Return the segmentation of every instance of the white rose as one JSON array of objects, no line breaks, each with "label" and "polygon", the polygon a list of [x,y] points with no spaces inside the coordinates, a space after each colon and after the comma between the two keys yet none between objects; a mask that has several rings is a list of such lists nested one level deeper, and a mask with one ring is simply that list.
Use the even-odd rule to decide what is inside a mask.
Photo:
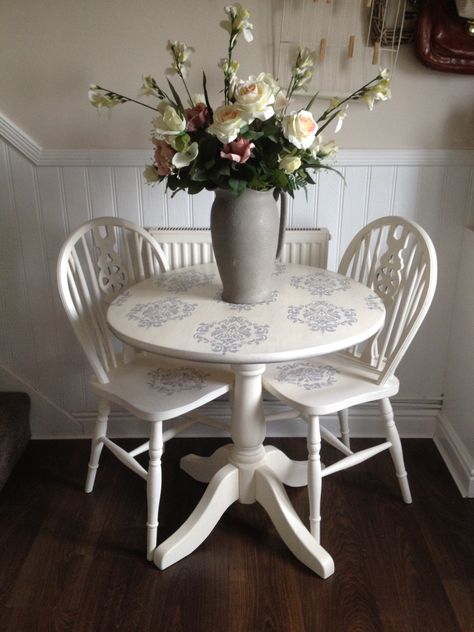
[{"label": "white rose", "polygon": [[283,135],[294,145],[300,149],[305,149],[311,146],[314,140],[318,127],[311,112],[302,110],[298,112],[294,112],[284,117],[282,123]]},{"label": "white rose", "polygon": [[298,169],[301,165],[301,159],[296,156],[287,155],[282,158],[279,164],[279,169],[283,170],[287,173],[292,173]]},{"label": "white rose", "polygon": [[273,116],[275,110],[270,106],[274,103],[275,99],[271,85],[265,81],[251,80],[245,82],[241,81],[236,85],[234,92],[234,97],[235,101],[244,112],[249,123],[255,119],[266,120]]},{"label": "white rose", "polygon": [[223,143],[228,143],[233,141],[238,135],[241,128],[247,123],[244,119],[242,110],[234,105],[224,105],[219,107],[214,111],[213,118],[213,123],[208,127],[207,132],[215,136]]},{"label": "white rose", "polygon": [[186,121],[171,105],[167,105],[162,108],[161,114],[153,121],[155,129],[155,134],[158,138],[160,136],[177,135],[186,130]]}]

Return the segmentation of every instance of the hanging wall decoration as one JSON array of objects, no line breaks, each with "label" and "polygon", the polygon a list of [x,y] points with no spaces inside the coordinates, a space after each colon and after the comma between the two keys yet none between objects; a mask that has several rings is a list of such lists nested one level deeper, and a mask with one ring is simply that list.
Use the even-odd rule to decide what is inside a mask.
[{"label": "hanging wall decoration", "polygon": [[279,28],[275,49],[274,72],[282,85],[289,79],[296,52],[301,45],[316,52],[317,69],[311,84],[307,86],[309,93],[318,88],[320,97],[346,96],[370,79],[379,67],[388,68],[392,74],[396,65],[400,45],[414,40],[416,14],[409,2],[402,0],[282,0],[274,2]]},{"label": "hanging wall decoration", "polygon": [[472,0],[468,2],[459,0],[456,4],[453,0],[425,0],[420,7],[417,32],[416,47],[418,58],[427,66],[438,71],[468,74],[474,74],[474,4]]}]

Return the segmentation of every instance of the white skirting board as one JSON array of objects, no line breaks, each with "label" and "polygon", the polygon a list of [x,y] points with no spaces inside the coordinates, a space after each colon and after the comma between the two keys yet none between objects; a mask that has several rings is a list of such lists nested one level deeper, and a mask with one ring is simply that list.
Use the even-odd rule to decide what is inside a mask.
[{"label": "white skirting board", "polygon": [[474,497],[474,468],[472,464],[467,450],[451,423],[444,413],[440,412],[438,421],[434,436],[434,441],[457,486],[462,496],[472,498]]},{"label": "white skirting board", "polygon": [[[432,438],[435,431],[441,402],[434,400],[398,400],[395,397],[392,401],[400,436],[407,438]],[[71,413],[75,423],[70,422],[65,416],[60,428],[56,424],[53,435],[33,431],[33,439],[54,439],[87,438],[91,436],[96,414],[89,411]],[[350,414],[351,436],[356,437],[372,438],[384,436],[381,423],[379,429],[376,422],[380,418],[376,403],[352,408]],[[122,411],[112,411],[110,416],[109,433],[111,437],[147,437],[147,424]],[[282,437],[291,436],[306,437],[305,421],[298,419],[285,421],[273,422],[268,426],[267,437]],[[218,400],[205,406],[200,412],[225,422],[230,423],[230,411],[228,403],[223,400]],[[179,435],[182,437],[216,437],[227,436],[226,432],[197,424]],[[288,410],[282,403],[269,399],[264,404],[265,411],[268,415]],[[321,420],[329,428],[335,431],[338,427],[337,415],[328,415]]]}]

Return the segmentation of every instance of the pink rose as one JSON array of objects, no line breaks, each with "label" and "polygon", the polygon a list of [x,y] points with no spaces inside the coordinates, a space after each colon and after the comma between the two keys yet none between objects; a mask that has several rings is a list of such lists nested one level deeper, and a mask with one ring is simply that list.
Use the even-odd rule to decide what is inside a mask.
[{"label": "pink rose", "polygon": [[209,112],[207,106],[203,103],[198,103],[193,107],[186,110],[185,109],[185,113],[187,121],[187,131],[193,132],[199,129],[207,126],[209,122]]},{"label": "pink rose", "polygon": [[153,139],[152,141],[156,148],[155,151],[154,158],[156,165],[158,174],[161,176],[167,176],[171,173],[172,167],[172,159],[176,152],[166,141],[162,140]]},{"label": "pink rose", "polygon": [[225,144],[223,150],[220,154],[221,158],[227,159],[242,164],[246,162],[252,155],[251,151],[256,145],[247,139],[239,138],[237,140]]}]

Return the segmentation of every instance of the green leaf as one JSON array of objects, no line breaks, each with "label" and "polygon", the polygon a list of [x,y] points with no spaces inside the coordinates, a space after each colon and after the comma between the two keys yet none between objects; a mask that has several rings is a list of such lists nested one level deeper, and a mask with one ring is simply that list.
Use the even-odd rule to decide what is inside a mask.
[{"label": "green leaf", "polygon": [[235,178],[229,178],[228,183],[231,190],[235,195],[239,195],[244,191],[247,186],[247,182],[246,181]]},{"label": "green leaf", "polygon": [[304,110],[309,111],[311,108],[313,104],[319,93],[320,92],[316,92],[310,100],[304,109]]},{"label": "green leaf", "polygon": [[206,105],[208,109],[211,124],[213,121],[213,110],[210,104],[210,103],[207,90],[207,79],[205,73],[203,69],[203,89]]},{"label": "green leaf", "polygon": [[252,140],[256,140],[260,138],[265,135],[263,131],[258,131],[246,130],[248,131],[241,132],[241,134],[240,135],[247,139]]},{"label": "green leaf", "polygon": [[197,182],[204,182],[208,179],[208,175],[206,171],[206,170],[198,168],[194,168],[190,175],[192,181]]},{"label": "green leaf", "polygon": [[184,108],[181,100],[177,92],[172,84],[169,79],[167,79],[169,86],[175,100],[175,102],[178,108],[182,113],[184,116]]},{"label": "green leaf", "polygon": [[202,183],[195,182],[191,182],[188,186],[187,190],[189,194],[193,195],[198,193],[203,190],[204,186]]}]

